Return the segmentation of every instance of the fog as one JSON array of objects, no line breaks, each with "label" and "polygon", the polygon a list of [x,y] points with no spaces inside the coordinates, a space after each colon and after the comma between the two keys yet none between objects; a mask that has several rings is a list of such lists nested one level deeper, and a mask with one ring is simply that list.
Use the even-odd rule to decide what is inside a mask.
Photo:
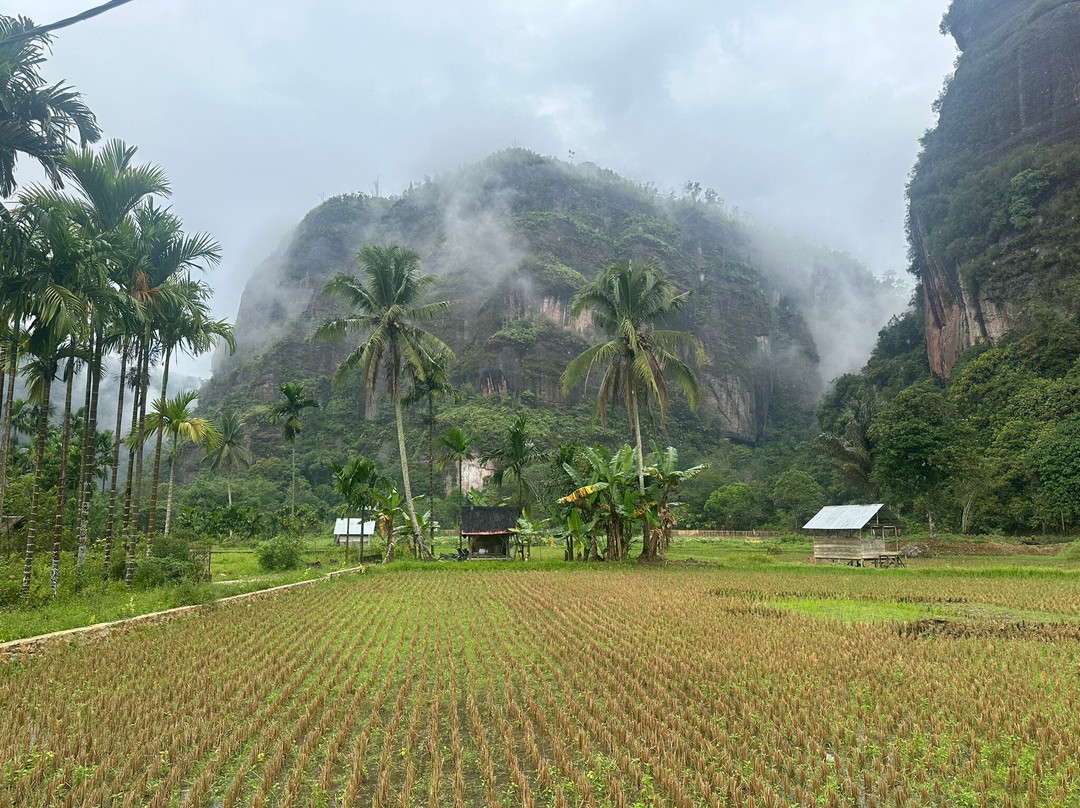
[{"label": "fog", "polygon": [[[933,124],[931,105],[956,55],[953,43],[936,32],[948,0],[869,3],[852,0],[762,0],[758,2],[614,0],[476,0],[451,4],[411,0],[392,4],[231,0],[136,0],[126,6],[58,33],[45,74],[74,84],[97,114],[106,134],[140,146],[139,159],[162,164],[174,184],[173,206],[190,230],[210,231],[223,243],[226,259],[214,275],[216,315],[234,318],[245,281],[311,207],[332,195],[354,191],[395,193],[414,182],[511,145],[600,165],[669,190],[697,180],[764,224],[853,255],[880,275],[906,266],[903,189],[923,131]],[[89,0],[39,0],[12,10],[45,23],[84,9]],[[207,375],[209,357],[179,362],[180,372]]]}]

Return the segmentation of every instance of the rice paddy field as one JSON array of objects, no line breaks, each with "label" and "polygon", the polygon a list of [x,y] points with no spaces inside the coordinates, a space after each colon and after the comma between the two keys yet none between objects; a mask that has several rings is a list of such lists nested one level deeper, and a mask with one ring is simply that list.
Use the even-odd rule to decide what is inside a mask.
[{"label": "rice paddy field", "polygon": [[787,566],[765,569],[670,564],[667,568],[502,567],[488,564],[369,572],[260,600],[207,609],[195,617],[118,634],[98,643],[61,647],[0,669],[0,806],[285,806],[633,808],[715,806],[1076,806],[1080,797],[1080,575],[1069,569],[1005,567],[877,571]]}]

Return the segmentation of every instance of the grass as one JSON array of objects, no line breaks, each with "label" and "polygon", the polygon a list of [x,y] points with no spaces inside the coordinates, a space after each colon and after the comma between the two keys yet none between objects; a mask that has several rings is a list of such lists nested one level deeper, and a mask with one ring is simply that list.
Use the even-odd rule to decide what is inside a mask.
[{"label": "grass", "polygon": [[864,601],[840,599],[793,598],[773,601],[772,605],[784,610],[795,611],[815,617],[846,622],[909,620],[938,616],[939,608],[935,606],[887,601]]},{"label": "grass", "polygon": [[[220,598],[321,577],[330,571],[344,567],[347,560],[343,549],[337,550],[330,541],[312,542],[304,556],[303,566],[297,570],[268,572],[259,568],[257,556],[252,550],[229,548],[211,554],[211,581],[127,590],[119,580],[103,584],[101,559],[91,556],[85,569],[82,586],[76,587],[73,555],[65,552],[62,562],[61,588],[55,597],[48,590],[50,557],[42,553],[36,558],[31,599],[27,604],[15,599],[7,608],[0,609],[0,642],[126,618],[193,604],[208,603]],[[16,590],[22,575],[22,559],[14,555],[0,567],[0,579]]]}]

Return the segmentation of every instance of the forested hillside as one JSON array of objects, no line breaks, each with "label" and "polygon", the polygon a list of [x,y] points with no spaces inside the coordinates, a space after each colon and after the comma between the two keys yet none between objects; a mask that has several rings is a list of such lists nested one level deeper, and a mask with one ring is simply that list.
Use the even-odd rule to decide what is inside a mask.
[{"label": "forested hillside", "polygon": [[1076,92],[1075,46],[1080,37],[1080,2],[1017,0],[956,0],[943,21],[942,32],[953,36],[963,52],[939,102],[940,122],[926,137],[909,187],[912,270],[920,282],[915,307],[884,330],[864,371],[841,378],[822,406],[823,441],[854,497],[886,497],[920,521],[934,516],[947,527],[961,531],[1066,532],[1080,524],[1080,237],[1080,106]]},{"label": "forested hillside", "polygon": [[[234,357],[218,354],[214,375],[199,399],[203,410],[233,409],[246,414],[255,463],[250,483],[276,488],[287,483],[285,446],[266,415],[281,382],[300,382],[323,406],[307,413],[297,452],[302,481],[313,506],[332,502],[329,463],[356,452],[390,461],[394,438],[388,411],[368,407],[357,375],[336,390],[330,382],[339,361],[356,343],[314,344],[310,336],[317,325],[340,310],[322,289],[335,271],[357,272],[356,253],[364,244],[400,243],[419,252],[425,272],[439,276],[431,298],[457,300],[451,315],[430,326],[457,355],[451,372],[458,394],[438,402],[437,427],[469,426],[493,445],[521,411],[529,410],[532,431],[549,449],[570,441],[616,443],[627,439],[621,415],[603,429],[591,411],[596,386],[564,396],[559,381],[567,363],[597,337],[587,317],[574,318],[569,307],[574,293],[588,280],[618,259],[656,262],[679,290],[692,292],[691,302],[667,327],[690,331],[702,338],[708,360],[699,373],[703,403],[696,415],[678,400],[660,436],[694,458],[717,457],[738,445],[790,448],[816,433],[814,410],[829,375],[854,367],[852,356],[867,351],[878,328],[902,304],[904,293],[895,283],[879,281],[852,258],[764,230],[726,207],[715,191],[690,183],[679,196],[628,181],[593,164],[573,165],[516,149],[415,185],[393,199],[356,194],[332,198],[308,214],[285,247],[256,271],[245,291],[236,326],[238,349]],[[418,461],[427,458],[426,404],[411,411],[410,446]]]}]

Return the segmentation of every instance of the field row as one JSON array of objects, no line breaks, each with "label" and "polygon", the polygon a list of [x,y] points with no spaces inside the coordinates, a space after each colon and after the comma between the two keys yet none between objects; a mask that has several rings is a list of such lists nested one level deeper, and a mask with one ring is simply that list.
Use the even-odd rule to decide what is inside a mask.
[{"label": "field row", "polygon": [[[919,634],[886,622],[845,624],[777,610],[761,601],[759,573],[707,570],[499,571],[423,571],[368,575],[262,601],[225,607],[190,620],[124,635],[99,646],[62,649],[5,672],[0,679],[1,806],[339,806],[612,806],[947,806],[1065,806],[1080,798],[1080,656],[1076,642]],[[852,597],[851,576],[771,573],[773,596]],[[934,579],[940,597],[1010,600],[1029,580]],[[1070,596],[1049,578],[1040,604],[1069,608]]]}]

